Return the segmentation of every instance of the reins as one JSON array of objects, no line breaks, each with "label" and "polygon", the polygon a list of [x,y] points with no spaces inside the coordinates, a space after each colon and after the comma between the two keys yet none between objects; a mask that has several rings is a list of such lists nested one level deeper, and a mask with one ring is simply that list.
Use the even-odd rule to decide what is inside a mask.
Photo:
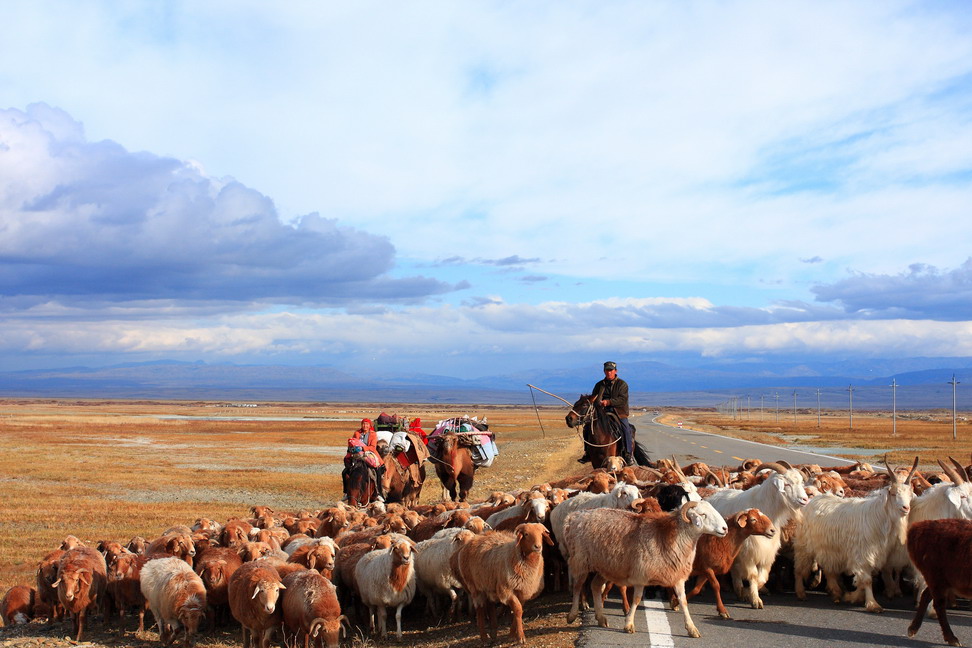
[{"label": "reins", "polygon": [[[602,448],[609,447],[616,444],[623,436],[620,432],[612,441],[606,444],[597,444],[589,442],[583,438],[583,431],[588,424],[592,424],[592,433],[595,414],[597,414],[595,405],[591,402],[586,412],[583,415],[574,409],[574,404],[559,396],[528,383],[527,385],[531,390],[531,396],[532,398],[534,389],[557,399],[568,405],[571,413],[578,417],[579,423],[572,427],[586,446],[597,448]],[[540,426],[545,438],[545,433],[536,403],[535,398],[533,398],[535,410]],[[610,425],[602,426],[610,429]]]}]

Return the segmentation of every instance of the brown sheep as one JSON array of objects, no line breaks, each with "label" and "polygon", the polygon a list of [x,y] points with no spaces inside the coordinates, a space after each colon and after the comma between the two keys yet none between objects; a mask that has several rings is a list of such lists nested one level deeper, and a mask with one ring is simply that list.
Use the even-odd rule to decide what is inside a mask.
[{"label": "brown sheep", "polygon": [[52,584],[57,590],[59,602],[72,617],[73,632],[76,641],[81,641],[84,628],[84,622],[88,609],[100,605],[105,595],[107,581],[106,576],[107,569],[103,556],[95,550],[87,547],[78,547],[65,552],[60,559],[58,569],[58,580]]},{"label": "brown sheep", "polygon": [[136,554],[126,552],[115,557],[108,566],[107,573],[107,590],[112,599],[114,605],[120,614],[124,614],[124,611],[133,607],[137,609],[139,620],[138,632],[144,631],[144,616],[147,605],[145,598],[140,589],[140,577],[141,569],[146,561],[146,557]]},{"label": "brown sheep", "polygon": [[38,564],[36,575],[36,581],[37,601],[49,607],[48,624],[53,623],[54,619],[59,621],[63,619],[64,609],[58,599],[57,588],[53,585],[57,580],[58,565],[65,551],[61,549],[55,549],[44,556]]},{"label": "brown sheep", "polygon": [[302,636],[304,648],[308,648],[309,640],[313,637],[316,648],[338,648],[340,635],[346,618],[342,615],[335,588],[324,576],[313,570],[292,573],[282,579],[285,589],[280,605],[285,632],[284,643],[290,645],[286,635],[287,631],[296,634],[298,639]]},{"label": "brown sheep", "polygon": [[385,517],[379,526],[373,527],[357,532],[344,534],[335,540],[339,546],[361,542],[367,542],[381,534],[392,533],[400,533],[405,534],[409,529],[403,518],[397,514],[392,514]]},{"label": "brown sheep", "polygon": [[192,531],[187,527],[182,526],[169,528],[158,538],[149,543],[144,554],[150,558],[174,556],[184,560],[191,568],[196,551],[192,538]]},{"label": "brown sheep", "polygon": [[268,544],[264,542],[246,542],[239,545],[235,548],[240,558],[244,563],[268,556],[273,555],[274,549]]},{"label": "brown sheep", "polygon": [[233,573],[244,563],[234,548],[212,548],[202,553],[196,562],[195,571],[200,577],[206,589],[207,595],[207,603],[211,611],[211,617],[214,623],[222,623],[228,619],[229,613],[229,604],[228,585]]},{"label": "brown sheep", "polygon": [[350,525],[347,512],[339,507],[331,507],[323,510],[317,515],[321,522],[316,533],[316,537],[330,537],[336,539],[338,535],[346,530]]},{"label": "brown sheep", "polygon": [[462,526],[471,519],[469,511],[465,510],[456,510],[449,512],[445,512],[436,517],[423,520],[413,528],[406,533],[413,541],[418,542],[430,539],[437,532],[445,528],[458,528]]},{"label": "brown sheep", "polygon": [[243,627],[243,648],[269,648],[271,637],[275,628],[280,625],[281,615],[277,605],[281,590],[285,588],[276,569],[264,560],[246,563],[236,570],[230,579],[228,591],[231,611],[234,617]]},{"label": "brown sheep", "polygon": [[[731,618],[722,601],[718,576],[728,573],[746,538],[756,534],[771,538],[776,534],[777,530],[770,519],[758,509],[753,508],[730,516],[726,520],[729,532],[722,538],[707,534],[700,537],[697,544],[695,558],[690,576],[697,576],[694,588],[686,594],[686,600],[696,595],[703,589],[708,580],[715,594],[718,614],[725,619]],[[672,610],[678,610],[677,600],[672,596]]]},{"label": "brown sheep", "polygon": [[245,542],[249,541],[251,533],[253,529],[252,525],[245,521],[238,518],[232,518],[225,523],[219,537],[219,545],[226,547],[234,547]]},{"label": "brown sheep", "polygon": [[28,624],[33,617],[36,599],[36,589],[27,586],[19,585],[9,589],[0,602],[0,617],[5,627],[15,625]]},{"label": "brown sheep", "polygon": [[138,536],[134,536],[125,547],[133,553],[140,554],[140,555],[145,554],[148,544],[144,537]]},{"label": "brown sheep", "polygon": [[59,548],[65,551],[69,551],[73,549],[86,546],[82,541],[80,541],[75,535],[69,535],[65,537]]},{"label": "brown sheep", "polygon": [[337,547],[335,543],[320,543],[322,544],[306,545],[299,548],[290,556],[287,562],[300,564],[310,569],[319,571],[326,578],[331,579],[335,565],[335,558]]},{"label": "brown sheep", "polygon": [[541,524],[532,523],[519,525],[514,532],[494,532],[471,538],[456,552],[455,558],[461,580],[465,585],[476,607],[478,627],[482,641],[488,641],[485,616],[489,613],[490,625],[489,637],[496,640],[496,609],[491,603],[501,603],[509,607],[513,614],[510,636],[520,643],[525,643],[522,617],[523,603],[537,596],[543,588],[543,563],[542,552],[543,544],[553,545],[553,541],[545,527]]}]

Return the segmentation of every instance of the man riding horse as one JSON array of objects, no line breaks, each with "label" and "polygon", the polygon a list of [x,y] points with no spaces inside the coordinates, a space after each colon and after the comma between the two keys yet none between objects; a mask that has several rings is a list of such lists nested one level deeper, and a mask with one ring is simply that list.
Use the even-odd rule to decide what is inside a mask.
[{"label": "man riding horse", "polygon": [[[605,410],[616,415],[620,424],[624,446],[621,450],[621,455],[628,465],[634,465],[634,441],[632,431],[628,421],[629,413],[628,395],[629,391],[628,385],[624,380],[617,377],[617,364],[612,361],[608,361],[603,364],[604,379],[596,383],[591,393]],[[583,463],[591,461],[585,444],[585,453],[577,462]],[[590,441],[585,430],[585,441]]]}]

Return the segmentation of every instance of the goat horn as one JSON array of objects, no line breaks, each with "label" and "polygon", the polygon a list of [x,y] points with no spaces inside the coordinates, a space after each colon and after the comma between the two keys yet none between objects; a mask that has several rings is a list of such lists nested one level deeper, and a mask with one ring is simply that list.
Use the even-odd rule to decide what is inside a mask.
[{"label": "goat horn", "polygon": [[699,502],[689,501],[684,504],[681,509],[680,513],[682,520],[689,524],[690,521],[687,514],[690,509],[693,508],[699,504]]},{"label": "goat horn", "polygon": [[[937,462],[941,467],[945,473],[951,480],[955,485],[961,485],[965,480],[959,475],[958,475],[953,467],[944,462],[940,459],[938,459]],[[948,458],[954,462],[954,460],[950,457]]]},{"label": "goat horn", "polygon": [[883,462],[888,474],[892,479],[892,480],[896,480],[896,478],[894,472],[890,467],[887,460],[887,454],[885,454],[883,458]]},{"label": "goat horn", "polygon": [[783,460],[780,460],[776,463],[778,463],[782,466],[788,470],[793,469],[793,466],[791,465],[787,462]]},{"label": "goat horn", "polygon": [[752,470],[754,474],[759,472],[764,469],[771,469],[776,471],[781,474],[785,474],[786,470],[783,466],[778,463],[763,463],[758,466]]},{"label": "goat horn", "polygon": [[709,468],[708,473],[714,477],[718,485],[723,488],[725,487],[725,483],[724,482],[718,474],[710,469]]},{"label": "goat horn", "polygon": [[966,481],[963,477],[965,476],[965,468],[956,460],[949,455],[949,459],[956,468],[956,473],[957,472],[961,481],[956,483],[962,483]]},{"label": "goat horn", "polygon": [[919,458],[917,455],[914,460],[910,471],[904,481],[904,483],[910,484],[912,478],[916,472],[918,467],[919,462]]},{"label": "goat horn", "polygon": [[688,480],[687,478],[681,469],[676,459],[674,454],[672,455],[673,467],[674,471],[678,474],[683,482]]}]

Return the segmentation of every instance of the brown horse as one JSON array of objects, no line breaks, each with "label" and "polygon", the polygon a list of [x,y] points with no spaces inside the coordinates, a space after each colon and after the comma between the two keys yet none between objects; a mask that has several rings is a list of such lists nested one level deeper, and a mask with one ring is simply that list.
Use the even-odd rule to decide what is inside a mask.
[{"label": "brown horse", "polygon": [[457,485],[458,487],[458,501],[465,501],[468,493],[473,484],[475,468],[469,448],[459,445],[459,435],[452,432],[446,432],[439,437],[438,446],[433,459],[436,472],[443,486],[443,499],[446,499],[446,491],[453,501],[457,501]]},{"label": "brown horse", "polygon": [[351,466],[348,475],[348,501],[351,506],[365,506],[376,498],[376,487],[374,469],[370,467],[363,458],[356,457],[351,460]]},{"label": "brown horse", "polygon": [[572,429],[582,424],[585,448],[594,469],[601,468],[607,458],[614,456],[620,456],[624,441],[620,431],[615,431],[607,414],[594,395],[582,395],[574,404],[566,417],[566,425]]},{"label": "brown horse", "polygon": [[386,502],[401,502],[409,508],[418,503],[421,491],[426,475],[426,470],[424,464],[419,464],[404,468],[390,451],[384,458],[385,470],[382,484]]}]

